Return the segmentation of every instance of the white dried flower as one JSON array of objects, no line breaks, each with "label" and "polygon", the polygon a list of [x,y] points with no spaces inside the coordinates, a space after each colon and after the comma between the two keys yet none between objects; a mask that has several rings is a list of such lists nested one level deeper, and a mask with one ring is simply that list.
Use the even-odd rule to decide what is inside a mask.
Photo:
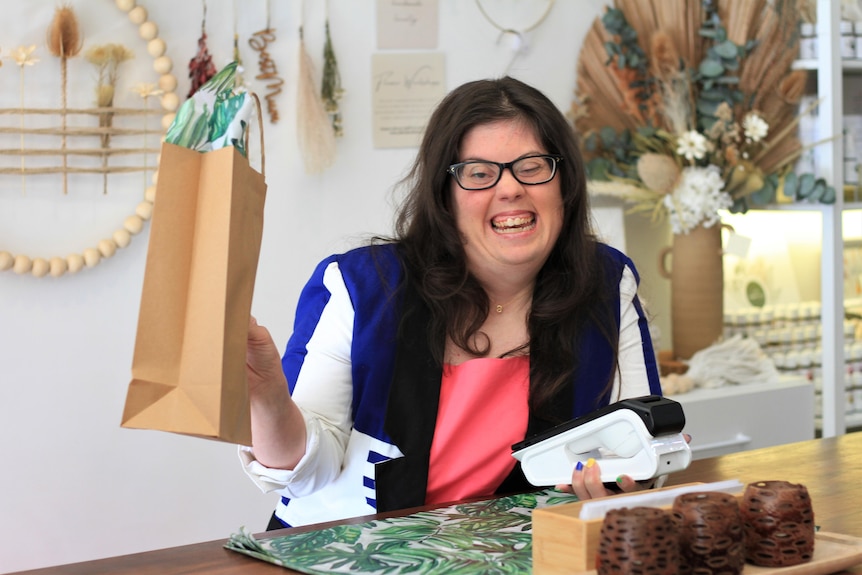
[{"label": "white dried flower", "polygon": [[728,208],[734,203],[730,195],[723,191],[724,181],[718,167],[712,165],[705,167],[687,167],[683,168],[679,182],[672,192],[664,197],[663,202],[668,212],[673,234],[686,233],[702,223],[706,227],[710,227],[720,221],[718,210]]},{"label": "white dried flower", "polygon": [[755,143],[761,141],[767,136],[769,127],[766,121],[756,113],[748,113],[743,120],[742,125],[745,137]]},{"label": "white dried flower", "polygon": [[25,66],[32,66],[40,60],[32,56],[32,55],[36,48],[36,45],[27,46],[21,45],[13,50],[12,56],[18,66],[22,67]]},{"label": "white dried flower", "polygon": [[162,94],[164,90],[158,89],[157,84],[149,83],[139,83],[134,86],[130,89],[134,92],[137,93],[140,97],[145,99]]},{"label": "white dried flower", "polygon": [[692,130],[684,133],[677,139],[677,148],[676,153],[681,156],[685,157],[687,161],[699,160],[704,158],[708,150],[708,143],[706,137],[696,131]]}]

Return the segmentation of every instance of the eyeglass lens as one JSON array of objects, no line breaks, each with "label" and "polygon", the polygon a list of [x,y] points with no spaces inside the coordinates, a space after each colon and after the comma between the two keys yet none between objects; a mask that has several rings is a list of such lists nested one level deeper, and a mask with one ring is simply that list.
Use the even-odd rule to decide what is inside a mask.
[{"label": "eyeglass lens", "polygon": [[523,184],[531,185],[544,183],[551,180],[555,173],[556,163],[553,157],[547,156],[536,156],[522,158],[509,164],[501,164],[477,161],[466,162],[457,167],[454,174],[461,186],[467,189],[478,189],[489,188],[498,182],[505,167],[510,167],[512,173],[516,180]]}]

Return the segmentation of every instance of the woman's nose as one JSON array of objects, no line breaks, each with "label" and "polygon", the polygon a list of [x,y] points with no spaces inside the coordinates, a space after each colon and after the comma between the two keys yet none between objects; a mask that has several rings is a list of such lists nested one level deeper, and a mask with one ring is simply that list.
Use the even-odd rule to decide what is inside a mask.
[{"label": "woman's nose", "polygon": [[507,167],[503,172],[495,188],[497,195],[503,199],[518,199],[524,192],[524,187],[514,176],[510,168]]}]

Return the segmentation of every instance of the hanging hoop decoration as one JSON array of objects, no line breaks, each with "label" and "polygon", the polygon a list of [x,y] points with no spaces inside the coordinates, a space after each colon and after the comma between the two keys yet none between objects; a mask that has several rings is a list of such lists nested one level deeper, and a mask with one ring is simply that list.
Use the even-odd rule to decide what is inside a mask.
[{"label": "hanging hoop decoration", "polygon": [[[143,200],[136,207],[133,214],[126,217],[121,226],[108,237],[99,241],[97,245],[69,255],[44,258],[11,253],[0,249],[0,271],[11,270],[20,275],[29,274],[35,277],[59,277],[65,274],[74,274],[84,268],[92,268],[104,259],[112,257],[118,249],[129,245],[133,236],[139,234],[151,217],[158,173],[157,168],[152,175],[151,185],[146,187]],[[158,37],[158,26],[150,20],[146,9],[134,0],[114,0],[118,9],[125,13],[133,24],[138,26],[139,36],[147,42],[147,52],[153,59],[153,69],[160,75],[158,83],[161,107],[165,113],[161,121],[162,132],[166,131],[172,122],[180,103],[175,91],[178,84],[176,77],[172,74],[173,62],[166,54],[166,45],[164,40]]]},{"label": "hanging hoop decoration", "polygon": [[508,73],[515,60],[521,55],[527,52],[527,47],[524,35],[539,27],[547,18],[556,0],[549,0],[544,11],[534,23],[521,29],[509,28],[502,26],[491,17],[483,6],[480,0],[475,0],[477,6],[483,17],[495,28],[500,31],[497,43],[499,43],[505,36],[510,35],[514,36],[514,53],[509,63],[504,70],[504,76]]}]

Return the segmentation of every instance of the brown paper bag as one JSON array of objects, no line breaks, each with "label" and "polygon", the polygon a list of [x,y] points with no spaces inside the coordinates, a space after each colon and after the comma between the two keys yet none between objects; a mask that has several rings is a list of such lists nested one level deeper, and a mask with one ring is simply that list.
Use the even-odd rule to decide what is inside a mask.
[{"label": "brown paper bag", "polygon": [[232,147],[204,153],[165,143],[162,148],[131,375],[121,426],[159,430],[251,445],[251,428],[245,366],[248,325],[262,234],[266,186],[263,175],[252,168],[247,159]]}]

